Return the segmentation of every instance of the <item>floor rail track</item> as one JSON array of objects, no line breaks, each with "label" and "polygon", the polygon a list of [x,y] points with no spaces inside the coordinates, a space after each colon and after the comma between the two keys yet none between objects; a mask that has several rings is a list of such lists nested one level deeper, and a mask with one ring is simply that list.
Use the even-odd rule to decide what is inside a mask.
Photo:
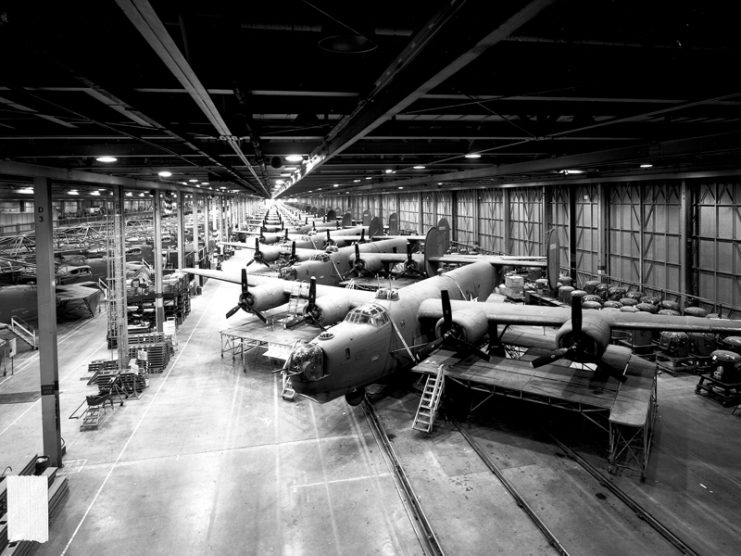
[{"label": "floor rail track", "polygon": [[399,490],[404,496],[409,505],[416,523],[414,524],[425,554],[442,556],[445,554],[426,516],[406,474],[380,421],[371,402],[366,399],[363,405],[366,416],[377,442],[391,463]]},{"label": "floor rail track", "polygon": [[577,463],[589,473],[602,485],[632,510],[637,516],[648,524],[683,554],[694,556],[699,554],[694,550],[676,534],[662,523],[642,506],[595,467],[576,452],[564,444],[551,433],[546,431],[552,440],[566,455]]}]

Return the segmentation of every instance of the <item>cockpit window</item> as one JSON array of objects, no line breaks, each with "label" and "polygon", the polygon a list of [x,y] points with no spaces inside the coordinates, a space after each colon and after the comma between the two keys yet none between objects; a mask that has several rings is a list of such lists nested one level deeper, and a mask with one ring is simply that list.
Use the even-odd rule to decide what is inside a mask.
[{"label": "cockpit window", "polygon": [[387,311],[382,307],[373,303],[369,303],[352,310],[345,316],[345,322],[357,324],[369,324],[372,326],[379,328],[390,321]]},{"label": "cockpit window", "polygon": [[328,254],[324,253],[320,253],[312,255],[310,260],[315,261],[328,262],[330,259]]}]

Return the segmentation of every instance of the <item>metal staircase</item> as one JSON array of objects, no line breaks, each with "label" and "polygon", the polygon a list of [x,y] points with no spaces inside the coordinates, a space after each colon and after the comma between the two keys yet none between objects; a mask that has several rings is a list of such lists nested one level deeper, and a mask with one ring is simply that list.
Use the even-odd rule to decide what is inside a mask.
[{"label": "metal staircase", "polygon": [[421,431],[430,433],[432,430],[444,388],[445,379],[443,365],[439,365],[436,375],[429,375],[426,381],[414,421],[412,428]]},{"label": "metal staircase", "polygon": [[38,349],[38,337],[35,330],[27,323],[18,317],[11,317],[10,322],[10,329],[13,333],[16,336],[30,346],[35,350]]}]

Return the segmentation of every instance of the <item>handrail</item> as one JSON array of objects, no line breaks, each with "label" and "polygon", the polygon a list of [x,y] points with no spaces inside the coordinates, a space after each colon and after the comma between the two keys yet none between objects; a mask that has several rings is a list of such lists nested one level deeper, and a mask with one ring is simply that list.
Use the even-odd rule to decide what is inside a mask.
[{"label": "handrail", "polygon": [[[11,316],[10,321],[12,331],[28,343],[31,344],[34,349],[37,349],[38,343],[36,332],[31,326],[19,317]],[[20,330],[20,334],[16,329],[16,328]]]}]

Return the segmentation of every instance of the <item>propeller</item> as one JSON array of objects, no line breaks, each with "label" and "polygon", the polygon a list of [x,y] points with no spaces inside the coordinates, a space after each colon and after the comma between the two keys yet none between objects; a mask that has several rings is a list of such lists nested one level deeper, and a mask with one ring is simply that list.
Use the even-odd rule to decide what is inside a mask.
[{"label": "propeller", "polygon": [[404,269],[401,275],[413,275],[418,276],[421,274],[419,270],[417,262],[413,260],[412,254],[413,246],[411,242],[407,242],[406,246],[407,258],[404,264]]},{"label": "propeller", "polygon": [[326,239],[325,246],[335,245],[336,242],[332,239],[330,232],[330,229],[327,229],[326,232]]},{"label": "propeller", "polygon": [[298,260],[296,253],[296,242],[292,240],[291,245],[291,253],[289,257],[288,258],[288,265],[292,265],[299,261]]},{"label": "propeller", "polygon": [[226,318],[228,319],[241,309],[256,316],[265,323],[267,323],[267,319],[256,309],[251,306],[254,304],[254,298],[249,291],[248,286],[247,273],[246,268],[243,268],[241,274],[241,295],[240,293],[238,304],[226,313]]},{"label": "propeller", "polygon": [[486,361],[489,361],[489,355],[468,342],[459,337],[461,331],[452,319],[452,311],[449,294],[448,290],[441,290],[441,298],[443,318],[443,326],[441,336],[426,345],[431,349],[435,349],[441,345],[449,345],[460,351],[467,351]]},{"label": "propeller", "polygon": [[263,253],[258,246],[260,245],[259,238],[255,238],[255,251],[253,257],[245,266],[248,267],[254,262],[263,264],[269,268],[268,262],[265,262]]},{"label": "propeller", "polygon": [[365,271],[365,261],[360,257],[359,243],[354,243],[355,257],[355,261],[352,267],[348,272],[343,275],[343,279],[344,278],[352,274],[358,277]]},{"label": "propeller", "polygon": [[583,363],[592,363],[597,365],[597,373],[611,376],[623,383],[626,379],[622,371],[614,368],[604,362],[601,357],[604,350],[598,350],[593,347],[590,349],[591,340],[583,329],[582,300],[583,294],[572,295],[571,302],[571,331],[566,338],[569,343],[533,360],[531,363],[534,369],[561,359]]},{"label": "propeller", "polygon": [[356,243],[365,243],[365,228],[362,228],[361,231],[361,235],[359,241]]},{"label": "propeller", "polygon": [[281,240],[282,243],[286,243],[289,241],[289,237],[288,236],[289,231],[286,227],[285,230],[285,232],[283,237]]},{"label": "propeller", "polygon": [[318,321],[321,317],[321,310],[316,304],[316,277],[313,276],[310,278],[308,302],[304,309],[304,318],[324,330],[326,328]]}]

